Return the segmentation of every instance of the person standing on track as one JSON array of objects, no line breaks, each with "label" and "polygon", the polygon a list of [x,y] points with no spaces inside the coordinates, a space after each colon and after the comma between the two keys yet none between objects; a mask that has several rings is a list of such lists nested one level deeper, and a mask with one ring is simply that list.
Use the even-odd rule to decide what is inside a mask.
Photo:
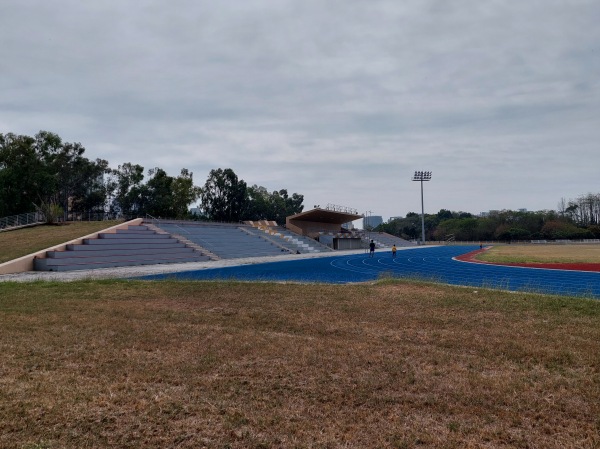
[{"label": "person standing on track", "polygon": [[369,257],[373,257],[374,256],[375,248],[375,244],[373,240],[372,239],[369,245],[370,250],[370,254]]},{"label": "person standing on track", "polygon": [[395,243],[392,247],[391,252],[392,250],[392,258],[396,258],[396,255],[397,249],[395,245]]}]

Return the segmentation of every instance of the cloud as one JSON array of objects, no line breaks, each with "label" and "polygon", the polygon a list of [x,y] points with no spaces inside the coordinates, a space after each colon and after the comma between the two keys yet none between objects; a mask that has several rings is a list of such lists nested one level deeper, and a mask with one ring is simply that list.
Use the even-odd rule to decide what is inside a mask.
[{"label": "cloud", "polygon": [[58,0],[52,2],[7,0],[0,7],[1,65],[0,131],[33,134],[42,128],[58,133],[64,140],[82,142],[90,158],[106,158],[114,167],[128,160],[148,168],[159,166],[175,176],[183,166],[194,172],[196,183],[202,184],[210,169],[230,167],[248,183],[305,194],[305,206],[334,202],[389,217],[420,209],[419,191],[409,179],[415,169],[433,170],[435,176],[427,186],[427,209],[434,213],[441,208],[471,211],[525,207],[533,210],[554,208],[559,199],[597,190],[594,171],[600,161],[595,144],[599,141],[600,93],[598,48],[600,5],[593,1],[529,0],[521,3],[461,1],[280,1],[213,2],[177,1],[167,5],[159,0],[140,3],[113,0],[94,3]]}]

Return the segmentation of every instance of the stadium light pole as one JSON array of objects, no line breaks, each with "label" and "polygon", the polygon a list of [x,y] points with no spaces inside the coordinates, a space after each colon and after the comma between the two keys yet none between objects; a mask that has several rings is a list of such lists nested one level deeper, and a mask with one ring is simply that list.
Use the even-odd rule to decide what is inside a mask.
[{"label": "stadium light pole", "polygon": [[422,244],[425,245],[425,233],[424,214],[424,210],[423,187],[423,181],[431,181],[432,171],[415,171],[412,181],[420,181],[421,187],[421,195],[422,211],[421,215],[422,227]]}]

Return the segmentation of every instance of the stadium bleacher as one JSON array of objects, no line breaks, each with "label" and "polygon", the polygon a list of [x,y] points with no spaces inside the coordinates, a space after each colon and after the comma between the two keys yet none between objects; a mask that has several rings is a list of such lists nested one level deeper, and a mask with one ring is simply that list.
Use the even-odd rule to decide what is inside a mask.
[{"label": "stadium bleacher", "polygon": [[156,227],[175,236],[179,235],[214,254],[219,258],[226,259],[249,257],[269,256],[295,253],[296,252],[264,237],[251,232],[251,226],[245,225],[236,225],[212,223],[186,222],[175,222],[161,221],[153,223]]},{"label": "stadium bleacher", "polygon": [[[299,235],[273,222],[259,222],[248,224],[230,224],[167,220],[144,220],[143,224],[100,234],[95,238],[86,239],[80,244],[67,245],[63,251],[47,251],[45,255],[34,260],[34,269],[40,271],[67,271],[85,269],[139,265],[186,262],[310,253],[331,252],[335,250],[309,237]],[[372,233],[354,233],[353,238],[361,238],[364,244],[368,244],[369,239],[373,239],[379,248],[395,246],[412,246],[412,243],[384,233]]]},{"label": "stadium bleacher", "polygon": [[261,223],[256,223],[250,222],[254,228],[253,232],[261,232],[273,240],[274,240],[294,253],[313,253],[330,252],[334,250],[309,237],[303,236],[290,231],[280,226],[273,222]]},{"label": "stadium bleacher", "polygon": [[210,260],[210,257],[189,247],[167,234],[160,234],[143,226],[130,226],[126,229],[120,229],[113,233],[100,233],[96,239],[84,239],[81,244],[69,244],[64,251],[47,251],[44,258],[35,258],[33,268],[37,271],[67,271],[125,266],[145,265],[167,263],[175,263]]}]

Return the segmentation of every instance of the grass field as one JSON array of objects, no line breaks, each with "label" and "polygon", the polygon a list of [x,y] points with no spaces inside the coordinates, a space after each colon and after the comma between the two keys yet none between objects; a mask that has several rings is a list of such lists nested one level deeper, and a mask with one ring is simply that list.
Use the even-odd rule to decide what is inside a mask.
[{"label": "grass field", "polygon": [[6,262],[52,246],[58,245],[66,242],[110,227],[120,223],[123,221],[92,221],[88,222],[68,222],[67,224],[58,226],[54,225],[43,225],[15,230],[0,232],[0,263]]},{"label": "grass field", "polygon": [[508,263],[512,262],[523,263],[600,263],[600,244],[573,244],[569,245],[505,245],[495,246],[481,254],[477,258],[484,261],[500,263]]},{"label": "grass field", "polygon": [[84,281],[68,283],[0,283],[0,447],[36,449],[103,447],[128,448],[420,448],[596,448],[600,446],[600,301],[455,288],[395,281],[346,286],[255,283]]}]

